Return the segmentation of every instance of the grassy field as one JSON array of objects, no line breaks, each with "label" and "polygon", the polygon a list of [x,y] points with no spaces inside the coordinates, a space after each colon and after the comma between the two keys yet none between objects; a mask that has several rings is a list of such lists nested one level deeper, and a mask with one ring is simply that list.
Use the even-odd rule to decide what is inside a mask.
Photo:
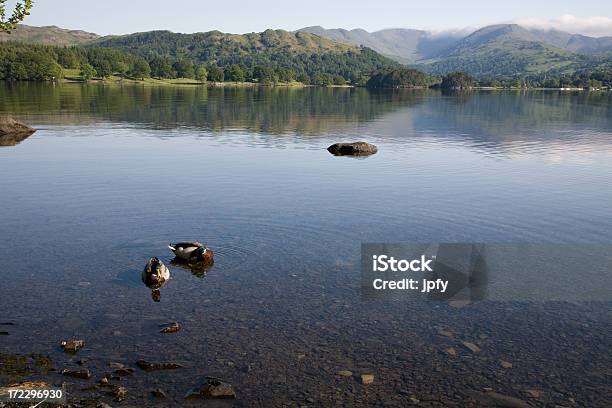
[{"label": "grassy field", "polygon": [[[126,78],[114,75],[104,79],[98,78],[92,78],[87,82],[92,83],[129,84],[152,85],[178,85],[195,86],[205,85],[224,86],[257,86],[257,83],[247,82],[221,82],[215,83],[207,82],[203,83],[191,78],[176,78],[168,79],[148,78],[140,79]],[[64,82],[84,82],[79,69],[64,69]],[[274,86],[287,86],[296,87],[305,86],[302,83],[295,81],[290,83],[279,83]]]}]

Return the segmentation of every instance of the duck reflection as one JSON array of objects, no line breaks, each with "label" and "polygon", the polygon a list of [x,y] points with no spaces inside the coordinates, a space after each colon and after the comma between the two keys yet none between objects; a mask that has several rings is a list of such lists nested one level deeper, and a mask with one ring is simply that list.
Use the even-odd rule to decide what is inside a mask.
[{"label": "duck reflection", "polygon": [[201,278],[205,277],[214,264],[214,261],[209,261],[189,262],[181,259],[177,257],[170,261],[172,265],[180,267],[191,272],[192,275]]}]

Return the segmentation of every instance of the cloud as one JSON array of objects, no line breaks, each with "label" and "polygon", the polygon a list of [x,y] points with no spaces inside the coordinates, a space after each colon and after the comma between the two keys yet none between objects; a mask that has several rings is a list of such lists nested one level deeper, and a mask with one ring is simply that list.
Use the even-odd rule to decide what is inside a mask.
[{"label": "cloud", "polygon": [[603,16],[583,17],[577,17],[573,15],[567,14],[560,17],[551,19],[533,18],[526,18],[515,20],[516,23],[526,27],[546,30],[555,29],[575,34],[580,34],[597,37],[606,36],[612,36],[612,18]]}]

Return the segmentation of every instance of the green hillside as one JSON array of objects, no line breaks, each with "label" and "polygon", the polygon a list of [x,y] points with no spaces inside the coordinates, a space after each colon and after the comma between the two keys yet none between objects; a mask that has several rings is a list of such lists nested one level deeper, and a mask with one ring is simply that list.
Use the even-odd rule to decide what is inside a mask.
[{"label": "green hillside", "polygon": [[37,27],[25,25],[18,25],[16,29],[12,30],[11,33],[0,32],[0,41],[19,41],[28,43],[48,45],[73,45],[84,44],[100,37],[96,34],[78,30],[70,30],[61,28],[54,26]]},{"label": "green hillside", "polygon": [[495,78],[499,79],[533,75],[548,72],[557,74],[570,73],[592,64],[595,58],[581,55],[541,42],[538,37],[528,30],[516,25],[498,25],[486,27],[473,33],[431,59],[423,61],[422,68],[434,74],[444,74],[456,71],[464,71],[478,78]]},{"label": "green hillside", "polygon": [[218,31],[190,34],[182,34],[165,31],[155,31],[116,37],[102,38],[94,42],[90,46],[116,49],[143,57],[149,61],[158,56],[163,56],[177,60],[184,59],[199,63],[224,67],[236,64],[244,67],[247,71],[259,66],[275,69],[291,69],[298,77],[305,76],[312,77],[324,74],[341,77],[350,82],[356,83],[367,77],[373,72],[380,69],[398,66],[397,63],[367,48],[353,46],[336,42],[308,33],[294,33],[281,30],[267,30],[260,33],[252,33],[241,35],[222,33]]}]

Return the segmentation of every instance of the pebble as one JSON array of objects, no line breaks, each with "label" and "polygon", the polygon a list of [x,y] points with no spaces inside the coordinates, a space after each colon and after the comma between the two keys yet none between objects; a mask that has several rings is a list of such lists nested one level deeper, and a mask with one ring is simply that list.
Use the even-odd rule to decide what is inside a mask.
[{"label": "pebble", "polygon": [[446,337],[451,338],[454,336],[453,333],[445,330],[438,330],[438,334],[439,334]]},{"label": "pebble", "polygon": [[464,341],[461,343],[467,348],[474,353],[477,353],[481,351],[481,349],[475,344],[470,342]]},{"label": "pebble", "polygon": [[337,372],[337,375],[344,377],[350,377],[354,374],[351,371],[347,370],[342,370]]},{"label": "pebble", "polygon": [[500,366],[505,369],[509,369],[513,367],[513,364],[507,361],[502,361],[504,360],[500,361]]},{"label": "pebble", "polygon": [[450,347],[446,349],[445,348],[445,352],[450,355],[452,356],[456,356],[457,354],[457,353],[454,347]]},{"label": "pebble", "polygon": [[370,384],[372,384],[374,381],[374,375],[372,374],[362,374],[361,377],[361,383],[365,385]]},{"label": "pebble", "polygon": [[538,399],[539,398],[542,396],[542,391],[533,389],[524,390],[526,391],[524,392],[530,397]]}]

